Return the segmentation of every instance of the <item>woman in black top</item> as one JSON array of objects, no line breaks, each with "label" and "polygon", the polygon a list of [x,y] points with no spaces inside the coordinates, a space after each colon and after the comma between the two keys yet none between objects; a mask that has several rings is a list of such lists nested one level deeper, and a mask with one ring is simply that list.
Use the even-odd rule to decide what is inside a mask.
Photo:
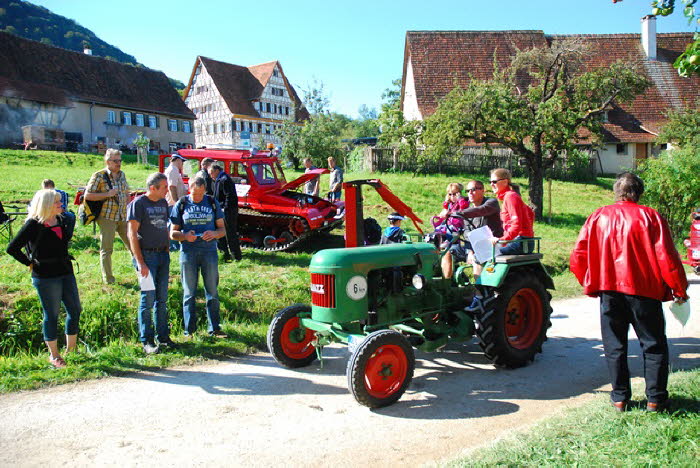
[{"label": "woman in black top", "polygon": [[77,285],[68,251],[68,241],[64,219],[60,214],[62,210],[60,196],[55,190],[45,189],[37,192],[30,205],[27,220],[17,235],[8,245],[7,252],[20,262],[28,266],[32,274],[32,282],[38,293],[43,312],[43,336],[50,353],[50,363],[57,368],[65,367],[66,363],[59,353],[57,341],[57,323],[62,301],[67,313],[65,326],[66,340],[66,352],[72,352],[76,346],[81,308]]}]

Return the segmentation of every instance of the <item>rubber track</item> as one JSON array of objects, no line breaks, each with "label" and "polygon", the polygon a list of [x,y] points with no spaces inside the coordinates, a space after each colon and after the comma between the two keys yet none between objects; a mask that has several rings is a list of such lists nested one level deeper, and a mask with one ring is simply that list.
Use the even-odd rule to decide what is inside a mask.
[{"label": "rubber track", "polygon": [[[289,226],[292,220],[297,219],[301,221],[305,227],[305,231],[290,242],[285,244],[276,244],[276,246],[271,248],[267,248],[263,246],[260,250],[272,252],[277,251],[283,251],[293,247],[303,240],[311,235],[313,231],[310,230],[308,223],[305,219],[299,216],[268,213],[260,212],[243,208],[239,208],[238,214],[253,217],[270,219],[271,218],[281,220],[288,220],[285,226]],[[294,235],[293,231],[286,229],[293,235]]]}]

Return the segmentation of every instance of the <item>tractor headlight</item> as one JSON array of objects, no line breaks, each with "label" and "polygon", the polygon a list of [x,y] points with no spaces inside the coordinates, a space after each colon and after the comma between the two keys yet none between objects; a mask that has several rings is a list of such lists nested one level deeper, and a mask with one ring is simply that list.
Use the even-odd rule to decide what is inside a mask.
[{"label": "tractor headlight", "polygon": [[424,276],[420,274],[415,274],[412,279],[412,286],[418,290],[422,290],[425,286],[426,284],[426,280]]}]

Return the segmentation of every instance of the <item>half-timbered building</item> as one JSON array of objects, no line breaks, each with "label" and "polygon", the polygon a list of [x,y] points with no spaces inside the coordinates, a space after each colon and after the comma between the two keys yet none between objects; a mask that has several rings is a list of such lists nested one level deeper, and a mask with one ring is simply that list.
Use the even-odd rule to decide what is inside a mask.
[{"label": "half-timbered building", "polygon": [[272,143],[276,146],[281,142],[275,132],[287,121],[300,122],[308,118],[308,112],[303,106],[295,90],[286,77],[279,61],[274,61],[248,67],[231,64],[200,56],[196,60],[188,85],[184,93],[185,102],[197,117],[194,129],[197,147],[225,147],[244,148]]}]

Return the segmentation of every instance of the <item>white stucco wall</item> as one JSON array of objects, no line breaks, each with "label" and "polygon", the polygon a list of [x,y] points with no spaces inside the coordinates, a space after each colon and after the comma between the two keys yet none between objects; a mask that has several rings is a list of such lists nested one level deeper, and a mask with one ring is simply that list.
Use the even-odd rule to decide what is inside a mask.
[{"label": "white stucco wall", "polygon": [[416,96],[414,74],[413,74],[411,58],[409,57],[407,65],[406,78],[406,82],[404,87],[403,106],[403,112],[405,120],[422,120],[422,115],[419,109]]}]

